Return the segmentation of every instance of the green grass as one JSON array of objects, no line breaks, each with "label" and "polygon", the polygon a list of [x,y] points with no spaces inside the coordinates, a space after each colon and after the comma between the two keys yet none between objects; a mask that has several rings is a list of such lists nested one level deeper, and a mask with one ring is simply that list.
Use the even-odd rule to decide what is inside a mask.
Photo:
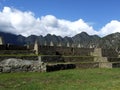
[{"label": "green grass", "polygon": [[0,90],[120,90],[120,70],[119,68],[117,69],[79,69],[67,70],[52,72],[41,73],[37,72],[31,72],[13,73],[1,73],[0,76]]}]

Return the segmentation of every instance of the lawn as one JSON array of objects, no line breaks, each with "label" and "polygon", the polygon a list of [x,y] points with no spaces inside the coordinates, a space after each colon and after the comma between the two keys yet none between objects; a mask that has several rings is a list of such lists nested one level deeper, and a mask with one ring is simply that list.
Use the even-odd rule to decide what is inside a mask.
[{"label": "lawn", "polygon": [[120,68],[115,68],[117,69],[77,69],[65,70],[53,72],[40,73],[38,72],[30,72],[12,73],[1,73],[0,76],[0,90],[120,90]]}]

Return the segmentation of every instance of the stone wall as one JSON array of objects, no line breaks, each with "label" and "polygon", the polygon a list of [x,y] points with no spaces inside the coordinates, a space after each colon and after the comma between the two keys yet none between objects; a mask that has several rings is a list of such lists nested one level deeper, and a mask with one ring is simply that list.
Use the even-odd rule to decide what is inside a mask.
[{"label": "stone wall", "polygon": [[[1,59],[0,62],[0,72],[23,72],[27,71],[26,72],[30,71],[34,72],[36,71],[40,72],[45,71],[45,67],[46,69],[46,71],[52,71],[68,69],[79,68],[113,68],[120,67],[120,58],[115,58],[99,57],[85,56],[81,57],[77,57],[73,56],[69,57],[59,56],[39,56],[39,59],[38,56],[24,56],[18,57],[16,56],[12,57],[14,56],[10,56],[4,57],[6,56],[1,56],[0,59]],[[22,61],[22,65],[21,63]],[[116,62],[113,62],[114,61]],[[117,62],[119,63],[116,63]]]},{"label": "stone wall", "polygon": [[120,58],[116,57],[118,58],[114,57],[108,57],[108,61],[111,62],[120,62]]},{"label": "stone wall", "polygon": [[3,44],[5,45],[0,45],[0,50],[28,50],[27,46],[23,46],[15,45]]},{"label": "stone wall", "polygon": [[112,68],[120,68],[120,58],[110,57],[108,59],[108,63],[109,61],[112,65]]},{"label": "stone wall", "polygon": [[74,64],[76,65],[76,68],[83,68],[81,69],[85,68],[83,69],[90,68],[99,68],[99,63],[97,62],[90,62],[92,63],[88,62],[89,63],[85,62],[87,63],[78,63]]},{"label": "stone wall", "polygon": [[116,57],[94,57],[94,61],[97,62],[99,62],[99,68],[120,68],[120,58]]},{"label": "stone wall", "polygon": [[[59,66],[59,68],[63,68],[67,65],[71,64],[75,66],[77,68],[98,68],[99,66],[99,62],[95,61],[94,58],[96,57],[90,56],[41,56],[41,60],[46,63],[48,64],[48,67],[46,68],[50,68],[50,72],[53,68],[53,71],[57,69],[54,69]],[[49,65],[50,63],[52,65]],[[49,69],[48,70],[49,72]]]},{"label": "stone wall", "polygon": [[92,54],[90,53],[94,51],[94,49],[88,48],[79,48],[65,47],[61,47],[47,46],[39,46],[39,54],[46,55],[63,55],[67,56],[71,55],[82,56],[89,56]]},{"label": "stone wall", "polygon": [[96,57],[90,56],[54,56],[50,55],[48,56],[41,56],[41,58],[42,62],[49,63],[59,63],[63,62],[61,63],[70,62],[85,62],[83,63],[88,62],[94,62],[94,58]]},{"label": "stone wall", "polygon": [[33,55],[35,52],[32,50],[0,50],[0,55]]},{"label": "stone wall", "polygon": [[118,57],[118,54],[115,49],[102,49],[102,56],[105,57]]},{"label": "stone wall", "polygon": [[62,63],[60,62],[64,63],[65,61],[63,57],[61,56],[41,56],[41,58],[42,62],[49,63]]},{"label": "stone wall", "polygon": [[18,55],[9,55],[3,56],[4,55],[0,56],[0,62],[5,60],[6,59],[13,58],[25,60],[33,61],[37,61],[38,60],[38,56],[30,56],[20,55],[16,56]]},{"label": "stone wall", "polygon": [[74,57],[70,56],[72,57],[64,57],[64,61],[67,62],[85,62],[83,63],[88,62],[94,62],[94,57],[90,56],[83,56],[79,57],[81,56],[76,57],[72,56]]},{"label": "stone wall", "polygon": [[[0,45],[0,63],[6,60],[13,58],[18,60],[19,59],[24,61],[26,60],[30,62],[36,62],[40,60],[40,62],[43,62],[43,65],[41,64],[35,64],[35,67],[33,64],[29,65],[22,65],[12,66],[8,65],[4,67],[1,64],[0,68],[1,72],[7,72],[7,71],[4,70],[7,70],[7,68],[9,72],[10,69],[10,72],[21,71],[41,71],[42,69],[40,68],[45,65],[44,64],[45,62],[47,66],[46,67],[48,71],[51,71],[52,69],[57,67],[58,68],[53,70],[69,69],[67,68],[70,64],[72,68],[72,65],[77,68],[107,68],[118,67],[120,66],[118,57],[118,53],[113,49],[108,49],[94,48],[96,49],[90,48],[80,48],[66,47],[44,46],[40,46],[36,44],[36,47],[38,48],[34,48],[34,45],[29,46],[29,49],[27,46],[23,46],[7,45]],[[49,64],[53,64],[51,65],[49,67]],[[37,68],[34,70],[33,69],[33,68]],[[40,58],[37,57],[40,56]],[[37,54],[36,52],[37,50]]]},{"label": "stone wall", "polygon": [[95,56],[110,57],[118,57],[118,53],[114,50],[116,49],[108,49],[94,48],[79,48],[67,47],[63,47],[49,46],[39,46],[38,50],[39,48],[38,52],[39,50],[39,54],[44,55],[58,55],[71,56],[69,55],[76,56],[92,56],[90,55]]},{"label": "stone wall", "polygon": [[[118,55],[118,53],[113,49],[106,49],[94,48],[96,49],[92,48],[78,48],[68,47],[64,47],[48,46],[42,46],[38,45],[38,54],[41,55],[59,55],[70,56],[70,55],[74,56],[72,55],[77,56],[89,56],[93,55],[94,56],[98,56],[99,53],[99,56],[108,57],[117,57]],[[13,54],[18,52],[20,54],[35,54],[34,45],[30,45],[29,47],[25,46],[11,45],[0,45],[0,52],[1,50],[0,54],[11,54],[11,53]]]}]

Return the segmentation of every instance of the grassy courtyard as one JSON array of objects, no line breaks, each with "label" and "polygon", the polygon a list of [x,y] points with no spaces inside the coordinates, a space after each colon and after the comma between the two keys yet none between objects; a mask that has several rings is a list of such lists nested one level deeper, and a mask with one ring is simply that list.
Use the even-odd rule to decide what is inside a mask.
[{"label": "grassy courtyard", "polygon": [[117,69],[79,69],[65,70],[53,72],[40,73],[38,72],[31,72],[13,73],[1,73],[0,76],[0,90],[120,90],[120,70],[119,68]]}]

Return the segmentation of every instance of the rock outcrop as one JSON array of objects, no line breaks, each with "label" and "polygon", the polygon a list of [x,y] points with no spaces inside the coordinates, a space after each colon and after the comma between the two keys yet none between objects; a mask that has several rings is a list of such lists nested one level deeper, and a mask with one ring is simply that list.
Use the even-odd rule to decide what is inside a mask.
[{"label": "rock outcrop", "polygon": [[46,65],[42,62],[29,60],[25,60],[13,58],[9,58],[9,59],[4,60],[0,62],[0,72],[45,72],[46,70]]}]

